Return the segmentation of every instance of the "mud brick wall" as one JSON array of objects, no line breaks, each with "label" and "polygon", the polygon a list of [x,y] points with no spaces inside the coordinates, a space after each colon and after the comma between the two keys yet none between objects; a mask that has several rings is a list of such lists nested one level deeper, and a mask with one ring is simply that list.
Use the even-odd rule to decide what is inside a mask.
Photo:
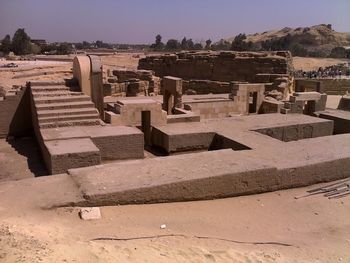
[{"label": "mud brick wall", "polygon": [[138,70],[153,70],[158,77],[171,76],[182,78],[185,80],[210,80],[226,82],[235,81],[239,81],[254,82],[256,74],[286,74],[290,75],[292,71],[292,58],[290,53],[282,51],[278,52],[242,52],[227,51],[223,52],[185,52],[168,55],[163,55],[149,56],[139,60]]},{"label": "mud brick wall", "polygon": [[216,94],[221,94],[230,93],[231,91],[230,83],[228,82],[224,82],[205,80],[192,80],[188,81],[183,81],[183,93],[186,94],[192,95],[197,94],[211,94],[209,93]]}]

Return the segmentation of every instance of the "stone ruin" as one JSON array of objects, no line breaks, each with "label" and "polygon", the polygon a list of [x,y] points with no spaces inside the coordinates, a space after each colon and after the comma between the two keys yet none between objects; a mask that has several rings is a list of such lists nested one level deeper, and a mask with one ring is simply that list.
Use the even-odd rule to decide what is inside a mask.
[{"label": "stone ruin", "polygon": [[182,78],[184,80],[183,84],[184,94],[230,93],[229,82],[267,83],[266,88],[266,92],[276,90],[281,93],[284,99],[291,88],[292,80],[291,74],[293,70],[291,53],[282,51],[278,52],[236,52],[232,51],[218,52],[209,52],[182,52],[174,54],[149,56],[145,58],[140,59],[138,68],[144,70],[153,70],[158,77],[171,76]]},{"label": "stone ruin", "polygon": [[105,81],[103,88],[104,92],[104,96],[117,96],[121,97],[126,96],[126,97],[145,96],[151,96],[158,95],[160,90],[160,78],[156,77],[152,71],[146,70],[117,69],[110,70],[109,68],[106,72]]},{"label": "stone ruin", "polygon": [[[58,174],[45,182],[68,185],[78,193],[76,199],[54,205],[106,205],[196,200],[219,198],[272,191],[350,177],[350,100],[347,95],[343,97],[338,109],[326,109],[327,97],[318,84],[303,82],[303,89],[296,84],[294,93],[289,93],[290,69],[290,57],[288,52],[263,53],[207,52],[203,53],[180,53],[173,55],[150,56],[140,60],[139,70],[116,70],[109,73],[108,84],[103,78],[103,70],[99,57],[89,56],[76,57],[74,61],[74,79],[69,81],[47,82],[32,82],[22,87],[17,87],[11,95],[6,95],[0,102],[0,108],[8,110],[9,117],[0,117],[2,136],[18,136],[31,129],[36,137],[49,174]],[[106,96],[106,86],[113,83],[118,89],[119,96]],[[31,121],[28,125],[17,125],[27,113]],[[287,89],[289,98],[283,97]],[[58,195],[65,195],[64,191],[58,191]]]}]

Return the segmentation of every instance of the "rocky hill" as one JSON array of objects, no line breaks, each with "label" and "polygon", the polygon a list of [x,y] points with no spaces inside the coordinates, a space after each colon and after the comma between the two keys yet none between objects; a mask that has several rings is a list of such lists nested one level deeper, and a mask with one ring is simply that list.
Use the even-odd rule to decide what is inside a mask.
[{"label": "rocky hill", "polygon": [[[282,29],[278,30],[274,30],[248,35],[245,41],[249,42],[250,41],[255,45],[260,48],[268,41],[287,41],[291,44],[298,44],[300,45],[309,51],[321,51],[328,52],[332,49],[336,47],[350,47],[350,33],[343,33],[337,32],[333,30],[331,24],[321,24],[310,27],[306,27],[292,28],[286,27]],[[234,39],[234,37],[227,39],[227,41],[232,42]]]}]

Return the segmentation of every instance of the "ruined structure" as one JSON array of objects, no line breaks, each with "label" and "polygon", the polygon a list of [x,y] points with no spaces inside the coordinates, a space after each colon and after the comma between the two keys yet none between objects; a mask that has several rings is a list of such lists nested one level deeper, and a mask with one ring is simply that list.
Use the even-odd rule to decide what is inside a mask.
[{"label": "ruined structure", "polygon": [[[349,98],[344,96],[337,110],[326,109],[327,96],[317,83],[298,83],[295,93],[289,93],[290,75],[290,54],[286,52],[265,53],[205,52],[146,57],[140,60],[139,70],[116,70],[109,73],[108,83],[103,83],[103,71],[98,57],[77,57],[74,61],[74,79],[70,81],[50,82],[31,82],[14,94],[18,100],[16,106],[27,95],[27,107],[30,111],[32,127],[40,147],[48,172],[55,175],[55,183],[61,182],[77,193],[75,198],[66,202],[76,205],[109,205],[210,199],[257,193],[301,186],[348,177],[350,169]],[[2,119],[2,131],[7,137],[12,120]],[[106,90],[113,87],[120,96],[106,96]],[[8,107],[9,102],[6,98],[0,102],[0,107]],[[121,161],[127,159],[135,160],[131,162]],[[67,205],[63,202],[55,205]]]},{"label": "ruined structure", "polygon": [[156,77],[153,71],[147,70],[138,70],[120,69],[116,69],[112,70],[110,69],[106,71],[105,82],[103,86],[103,92],[104,96],[125,96],[129,97],[138,96],[149,96],[158,95],[160,91],[160,78]]},{"label": "ruined structure", "polygon": [[[263,53],[253,52],[235,52],[231,51],[219,52],[211,52],[184,52],[167,55],[149,56],[139,60],[139,69],[153,70],[158,77],[171,76],[182,78],[184,81],[184,93],[206,94],[211,93],[229,93],[228,87],[230,82],[234,81],[254,83],[270,83],[266,91],[276,89],[286,95],[292,83],[291,75],[292,71],[292,60],[290,52],[267,52]],[[287,83],[284,85],[279,85],[283,82]]]},{"label": "ruined structure", "polygon": [[286,52],[254,53],[255,52],[185,52],[168,55],[150,56],[139,60],[139,69],[153,70],[157,76],[161,77],[168,76],[174,76],[188,80],[194,79],[201,80],[209,80],[226,82],[237,81],[253,82],[258,78],[262,76],[270,76],[265,78],[268,82],[273,81],[273,77],[290,74],[292,67],[290,53]]}]

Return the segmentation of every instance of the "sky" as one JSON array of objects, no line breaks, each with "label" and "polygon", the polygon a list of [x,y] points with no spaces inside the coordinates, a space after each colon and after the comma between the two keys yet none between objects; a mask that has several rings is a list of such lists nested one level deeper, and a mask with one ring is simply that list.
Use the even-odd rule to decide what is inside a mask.
[{"label": "sky", "polygon": [[0,40],[7,34],[13,35],[17,28],[24,28],[32,39],[45,39],[50,42],[76,42],[101,40],[108,43],[153,44],[156,35],[161,34],[164,42],[170,38],[181,39],[185,36],[196,41],[210,39],[216,41],[222,38],[228,38],[243,32],[247,34],[288,27],[302,27],[320,24],[332,24],[334,30],[342,32],[350,32],[350,0],[0,0]]}]

